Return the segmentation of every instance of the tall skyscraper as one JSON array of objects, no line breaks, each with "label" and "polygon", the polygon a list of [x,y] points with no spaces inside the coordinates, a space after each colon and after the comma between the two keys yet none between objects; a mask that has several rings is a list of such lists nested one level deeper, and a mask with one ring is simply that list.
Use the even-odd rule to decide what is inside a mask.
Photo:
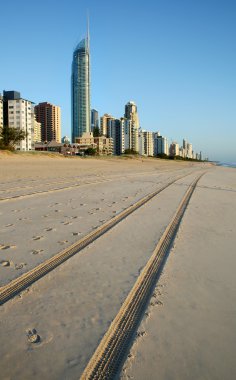
[{"label": "tall skyscraper", "polygon": [[87,37],[81,40],[74,50],[73,55],[72,69],[71,80],[71,91],[72,133],[72,143],[74,143],[77,137],[81,137],[83,133],[90,132],[90,60],[89,37],[89,33],[87,33]]},{"label": "tall skyscraper", "polygon": [[53,140],[60,143],[61,141],[61,111],[60,107],[47,102],[43,102],[35,106],[35,110],[36,120],[41,123],[41,137],[42,141],[46,141],[49,142]]}]

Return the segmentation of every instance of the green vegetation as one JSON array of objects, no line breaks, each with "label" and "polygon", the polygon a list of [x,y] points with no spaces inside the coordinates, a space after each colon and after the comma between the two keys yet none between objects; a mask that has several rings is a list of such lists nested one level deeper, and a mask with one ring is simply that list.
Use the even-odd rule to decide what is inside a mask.
[{"label": "green vegetation", "polygon": [[26,138],[27,134],[26,132],[18,128],[15,128],[7,126],[3,126],[3,127],[0,131],[0,149],[15,151],[15,145]]},{"label": "green vegetation", "polygon": [[85,153],[85,155],[95,156],[97,153],[96,149],[89,147],[91,148],[86,149],[84,153]]},{"label": "green vegetation", "polygon": [[203,162],[203,160],[196,159],[185,157],[183,157],[178,155],[174,156],[169,156],[163,153],[156,155],[157,158],[173,160],[191,161],[196,162]]},{"label": "green vegetation", "polygon": [[124,153],[124,154],[129,155],[137,155],[140,154],[136,151],[132,149],[126,149]]}]

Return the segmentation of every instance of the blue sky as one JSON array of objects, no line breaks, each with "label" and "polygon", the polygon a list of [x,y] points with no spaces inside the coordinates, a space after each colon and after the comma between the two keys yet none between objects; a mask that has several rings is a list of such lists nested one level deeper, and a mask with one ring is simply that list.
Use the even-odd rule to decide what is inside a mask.
[{"label": "blue sky", "polygon": [[73,49],[86,32],[86,15],[88,9],[90,16],[91,53],[91,106],[98,110],[100,115],[106,112],[118,117],[124,116],[124,104],[133,99],[138,107],[140,122],[143,129],[154,131],[159,130],[169,141],[174,140],[180,143],[184,137],[193,144],[194,149],[213,160],[236,161],[236,0],[149,0],[143,1],[131,0],[107,1],[57,0],[25,1],[12,0],[1,4],[1,29],[0,90],[19,90],[22,96],[37,103],[41,101],[48,101],[61,106],[62,112],[62,134],[70,135],[70,83],[71,65]]}]

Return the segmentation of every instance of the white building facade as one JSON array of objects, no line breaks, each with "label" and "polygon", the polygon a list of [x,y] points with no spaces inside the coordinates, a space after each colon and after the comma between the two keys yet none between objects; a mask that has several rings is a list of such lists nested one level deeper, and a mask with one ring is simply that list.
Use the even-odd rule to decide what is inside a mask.
[{"label": "white building facade", "polygon": [[20,98],[18,99],[14,99],[8,100],[8,126],[11,127],[18,128],[26,132],[26,138],[18,143],[15,147],[17,150],[26,151],[34,150],[34,121],[33,102]]}]

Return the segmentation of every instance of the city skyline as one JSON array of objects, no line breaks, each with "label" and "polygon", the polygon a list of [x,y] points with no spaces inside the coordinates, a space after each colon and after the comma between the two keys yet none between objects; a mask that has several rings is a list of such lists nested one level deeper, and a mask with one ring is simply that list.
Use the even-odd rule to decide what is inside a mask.
[{"label": "city skyline", "polygon": [[[38,17],[43,16],[44,28],[37,27],[31,16],[35,13],[35,6],[26,1],[24,9],[14,0],[14,10],[11,21],[24,34],[31,28],[34,32],[27,36],[27,44],[17,44],[15,33],[7,28],[10,4],[3,4],[3,30],[9,30],[1,48],[7,52],[1,61],[0,80],[2,90],[19,90],[26,97],[37,103],[46,100],[62,107],[62,135],[70,134],[71,125],[70,86],[71,53],[86,28],[86,14],[89,7],[91,23],[91,64],[92,76],[91,107],[99,111],[99,116],[107,112],[118,118],[122,116],[123,105],[132,98],[138,106],[141,128],[150,131],[160,131],[171,140],[181,141],[185,136],[194,146],[197,151],[203,150],[203,155],[215,160],[236,161],[234,142],[236,137],[235,127],[236,121],[234,108],[235,104],[235,52],[232,47],[236,35],[234,21],[236,6],[232,1],[220,2],[208,1],[204,3],[190,4],[186,0],[178,4],[171,0],[167,5],[150,1],[144,7],[122,1],[118,4],[111,4],[107,1],[102,1],[98,4],[92,1],[77,3],[72,0],[70,6],[63,1],[55,11],[53,1],[47,5],[48,13],[43,15],[39,9]],[[113,18],[118,19],[122,16],[122,28],[114,28]],[[110,15],[103,24],[101,18],[105,11]],[[57,18],[53,22],[50,16],[52,12],[57,12]],[[17,67],[14,58],[16,54],[18,58]],[[50,36],[53,41],[47,40],[45,36]],[[30,48],[31,54],[25,52]]]}]

